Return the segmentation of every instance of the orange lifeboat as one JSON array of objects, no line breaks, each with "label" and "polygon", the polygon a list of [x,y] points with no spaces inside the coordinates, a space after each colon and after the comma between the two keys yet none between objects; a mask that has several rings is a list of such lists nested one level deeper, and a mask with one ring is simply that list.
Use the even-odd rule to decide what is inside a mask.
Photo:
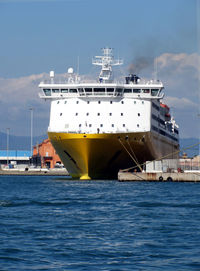
[{"label": "orange lifeboat", "polygon": [[169,112],[170,109],[166,104],[160,103],[160,105],[161,107],[167,109],[165,110]]}]

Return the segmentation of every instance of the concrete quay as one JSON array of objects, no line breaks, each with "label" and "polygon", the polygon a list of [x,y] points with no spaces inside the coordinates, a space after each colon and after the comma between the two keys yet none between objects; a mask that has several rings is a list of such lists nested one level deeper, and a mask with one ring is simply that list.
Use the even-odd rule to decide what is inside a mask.
[{"label": "concrete quay", "polygon": [[8,170],[0,170],[0,176],[33,176],[69,176],[67,170],[22,170],[24,171],[20,170],[10,169]]},{"label": "concrete quay", "polygon": [[122,182],[125,181],[151,181],[170,182],[200,182],[200,171],[196,172],[186,172],[182,173],[176,172],[171,173],[159,172],[124,172],[120,171],[118,174],[118,180]]}]

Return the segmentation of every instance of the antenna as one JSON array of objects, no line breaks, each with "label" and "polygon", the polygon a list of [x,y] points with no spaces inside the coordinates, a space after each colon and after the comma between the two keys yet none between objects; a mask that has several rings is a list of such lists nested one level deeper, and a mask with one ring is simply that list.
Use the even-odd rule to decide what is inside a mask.
[{"label": "antenna", "polygon": [[77,58],[77,75],[79,75],[79,55]]},{"label": "antenna", "polygon": [[157,57],[155,57],[154,60],[154,80],[157,81]]}]

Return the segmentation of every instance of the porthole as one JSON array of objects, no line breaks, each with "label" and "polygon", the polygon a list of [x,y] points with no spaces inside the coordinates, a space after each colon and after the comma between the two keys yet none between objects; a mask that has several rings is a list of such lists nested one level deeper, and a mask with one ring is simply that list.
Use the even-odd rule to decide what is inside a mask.
[{"label": "porthole", "polygon": [[121,113],[121,116],[123,116],[123,113]]},{"label": "porthole", "polygon": [[140,116],[140,113],[138,113],[138,116]]}]

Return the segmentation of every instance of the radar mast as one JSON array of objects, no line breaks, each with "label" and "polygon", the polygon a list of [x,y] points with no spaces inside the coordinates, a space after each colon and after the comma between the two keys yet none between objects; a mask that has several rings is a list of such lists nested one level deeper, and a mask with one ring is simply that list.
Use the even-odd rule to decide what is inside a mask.
[{"label": "radar mast", "polygon": [[102,67],[99,76],[99,82],[102,83],[109,83],[113,81],[112,65],[113,66],[122,65],[124,60],[118,59],[115,60],[113,56],[113,50],[114,49],[110,48],[105,47],[107,48],[102,48],[103,55],[101,56],[96,56],[92,59],[92,63],[93,65],[97,65]]}]

